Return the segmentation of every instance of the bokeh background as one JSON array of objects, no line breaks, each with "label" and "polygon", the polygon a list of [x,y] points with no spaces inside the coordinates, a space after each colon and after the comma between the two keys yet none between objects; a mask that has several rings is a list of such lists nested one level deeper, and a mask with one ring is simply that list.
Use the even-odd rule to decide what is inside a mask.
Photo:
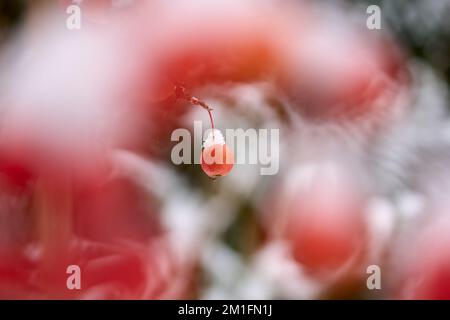
[{"label": "bokeh background", "polygon": [[[450,2],[446,0],[418,1],[319,1],[245,0],[135,1],[79,0],[83,22],[79,31],[66,28],[68,0],[1,0],[0,5],[0,298],[9,299],[450,299],[450,137],[449,106]],[[171,159],[171,132],[179,127],[193,131],[193,121],[202,121],[205,129],[210,127],[208,113],[175,95],[174,84],[181,84],[189,93],[212,106],[217,129],[279,128],[280,136],[279,173],[272,176],[260,176],[260,165],[236,164],[229,175],[213,181],[195,164],[175,165]],[[368,30],[366,8],[374,3],[381,7],[381,30]],[[69,290],[66,285],[68,265],[80,265],[82,290]],[[368,267],[376,265],[381,272],[381,289],[368,289]],[[258,146],[247,143],[247,154],[258,152]],[[193,149],[192,157],[200,157],[199,150]]]}]

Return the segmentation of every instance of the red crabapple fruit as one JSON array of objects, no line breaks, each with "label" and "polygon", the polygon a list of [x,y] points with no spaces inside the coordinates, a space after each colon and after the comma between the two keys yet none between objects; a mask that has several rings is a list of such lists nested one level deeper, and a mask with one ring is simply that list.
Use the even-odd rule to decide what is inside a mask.
[{"label": "red crabapple fruit", "polygon": [[215,129],[210,132],[207,138],[204,142],[201,157],[201,166],[204,172],[211,178],[215,178],[228,175],[232,169],[234,164],[234,154],[228,147],[225,143],[223,136],[219,130]]}]

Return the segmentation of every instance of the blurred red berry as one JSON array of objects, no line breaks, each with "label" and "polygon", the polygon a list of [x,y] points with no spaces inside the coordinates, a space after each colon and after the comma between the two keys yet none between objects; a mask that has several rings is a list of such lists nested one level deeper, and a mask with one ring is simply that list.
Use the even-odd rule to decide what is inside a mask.
[{"label": "blurred red berry", "polygon": [[416,234],[414,239],[405,244],[402,254],[398,258],[402,259],[400,273],[404,275],[399,298],[408,299],[445,300],[450,300],[450,219],[446,216],[441,217],[435,217],[425,229]]},{"label": "blurred red berry", "polygon": [[298,175],[294,172],[291,188],[279,190],[280,194],[279,204],[274,207],[275,215],[271,218],[277,220],[270,222],[270,227],[276,234],[280,234],[288,243],[292,251],[293,258],[310,272],[316,275],[326,274],[337,271],[358,256],[365,244],[365,231],[363,205],[362,197],[358,189],[339,171],[335,168],[326,168],[316,167],[314,172],[302,173]]}]

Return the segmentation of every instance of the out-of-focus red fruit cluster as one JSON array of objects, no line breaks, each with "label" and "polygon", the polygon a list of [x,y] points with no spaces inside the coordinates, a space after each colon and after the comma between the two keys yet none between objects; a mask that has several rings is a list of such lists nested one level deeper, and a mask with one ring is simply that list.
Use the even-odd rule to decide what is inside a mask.
[{"label": "out-of-focus red fruit cluster", "polygon": [[[210,85],[227,86],[231,83],[244,83],[259,81],[272,83],[289,108],[297,112],[306,120],[316,123],[337,123],[342,121],[353,126],[359,126],[375,135],[403,114],[405,105],[397,102],[397,98],[403,94],[409,83],[408,72],[402,54],[392,41],[371,35],[368,30],[361,32],[351,27],[336,28],[334,23],[318,17],[305,6],[295,7],[296,13],[289,12],[289,6],[276,9],[244,4],[227,5],[221,2],[214,5],[193,1],[172,6],[156,5],[151,10],[156,13],[151,20],[142,18],[142,22],[135,21],[134,30],[143,41],[138,46],[138,59],[147,62],[137,73],[133,86],[136,93],[136,105],[143,106],[145,117],[157,125],[146,127],[152,155],[167,157],[169,145],[160,142],[167,141],[174,129],[184,126],[183,116],[192,109],[187,103],[173,99],[174,82],[179,82],[193,92]],[[143,29],[144,20],[150,26]],[[299,22],[298,16],[306,17]]]},{"label": "out-of-focus red fruit cluster", "polygon": [[[331,121],[346,120],[361,121],[381,118],[385,120],[401,112],[395,104],[395,98],[408,83],[408,74],[400,50],[390,41],[370,35],[368,30],[362,32],[352,27],[335,28],[335,24],[319,17],[309,11],[308,6],[295,7],[296,14],[289,13],[289,6],[273,10],[262,6],[258,8],[248,4],[218,5],[210,6],[201,1],[194,1],[187,4],[180,3],[176,6],[159,8],[161,17],[155,16],[153,23],[158,24],[158,35],[151,35],[151,31],[141,30],[137,32],[148,32],[159,44],[157,48],[150,43],[141,51],[152,57],[153,85],[151,89],[145,84],[144,95],[151,94],[150,100],[170,95],[172,86],[167,79],[179,81],[191,90],[207,85],[257,81],[268,81],[276,84],[280,91],[291,98],[292,107],[308,119]],[[299,23],[298,16],[308,17]],[[148,77],[143,77],[144,83],[148,84]]]},{"label": "out-of-focus red fruit cluster", "polygon": [[[51,258],[42,256],[39,248],[30,246],[24,254],[17,251],[1,251],[0,277],[2,280],[0,284],[0,297],[4,299],[142,299],[156,299],[165,292],[169,286],[174,271],[172,258],[166,253],[159,252],[144,246],[127,242],[112,244],[75,239],[64,248],[65,252]],[[67,281],[71,273],[66,270],[71,265],[77,266],[81,269],[80,278],[81,290],[68,290]]]},{"label": "out-of-focus red fruit cluster", "polygon": [[[27,38],[25,45],[33,46],[33,56],[21,70],[23,78],[11,75],[8,97],[11,103],[2,109],[2,129],[0,133],[0,215],[1,225],[0,248],[0,295],[4,298],[158,298],[174,284],[168,281],[177,266],[156,214],[157,208],[151,194],[142,190],[133,181],[114,176],[111,153],[119,148],[129,148],[142,145],[137,135],[129,135],[131,126],[142,134],[141,127],[131,120],[138,118],[139,109],[127,109],[110,97],[119,91],[114,77],[105,77],[106,71],[92,60],[110,50],[113,42],[102,38],[85,25],[78,37],[67,35],[63,25],[62,29],[44,26],[45,39],[36,43]],[[81,291],[71,290],[66,286],[66,267],[73,264],[81,268]],[[82,1],[82,11],[89,17],[92,1]],[[94,11],[101,12],[107,2],[95,2]],[[111,35],[108,30],[102,29],[99,33],[109,39]],[[40,80],[42,68],[46,73],[46,81]],[[123,70],[125,62],[113,70]],[[97,79],[92,85],[86,83],[93,78]],[[49,25],[54,17],[49,12]],[[172,292],[171,297],[177,297],[178,292]],[[38,67],[33,62],[33,58],[40,63]],[[85,74],[94,69],[94,74]],[[64,49],[52,50],[59,46]]]},{"label": "out-of-focus red fruit cluster", "polygon": [[[267,81],[274,84],[282,96],[288,97],[290,106],[307,119],[334,121],[339,119],[366,120],[381,113],[391,115],[399,110],[388,110],[397,93],[407,80],[405,68],[393,45],[377,39],[369,40],[351,30],[334,30],[335,25],[319,19],[302,6],[301,20],[286,7],[274,8],[249,2],[227,1],[210,2],[193,0],[170,2],[137,2],[129,17],[115,22],[121,27],[108,34],[107,28],[101,28],[104,35],[117,40],[112,48],[129,49],[129,61],[116,61],[107,67],[127,70],[119,88],[127,93],[125,115],[133,114],[134,123],[100,98],[108,107],[96,103],[83,105],[95,88],[80,103],[67,106],[67,97],[47,109],[16,106],[5,113],[0,146],[0,167],[2,192],[11,192],[14,199],[27,198],[26,205],[10,207],[32,222],[23,241],[0,252],[0,294],[8,298],[156,298],[169,286],[166,272],[160,270],[162,264],[177,268],[169,253],[161,256],[161,251],[151,250],[153,241],[162,234],[151,198],[128,181],[115,179],[111,173],[110,152],[118,148],[136,147],[138,152],[148,152],[147,145],[153,145],[151,156],[162,156],[170,147],[170,131],[182,126],[182,116],[193,107],[172,97],[174,84],[179,82],[193,91],[212,84],[226,85],[231,82]],[[281,233],[292,249],[292,255],[298,263],[313,273],[321,274],[344,266],[357,258],[366,241],[360,194],[356,186],[346,180],[349,175],[347,171],[336,180],[319,173],[308,186],[296,185],[275,211],[281,213]],[[228,175],[234,163],[210,163],[203,158],[205,154],[233,160],[232,151],[224,144],[215,144],[202,150],[201,167],[209,177]],[[90,22],[104,24],[110,20],[111,1],[89,1],[81,2],[82,13]],[[71,292],[66,289],[67,264],[79,264],[83,274],[83,292]],[[94,64],[85,61],[96,59],[109,50],[87,51],[71,66],[76,70],[79,62],[89,72]],[[86,43],[94,48],[100,38],[89,34],[90,28],[81,28],[80,35],[88,35]],[[71,94],[83,92],[74,81],[67,85]],[[106,85],[101,89],[113,95],[119,87]],[[80,74],[68,72],[62,75],[72,79]],[[139,134],[128,135],[130,127]],[[65,7],[73,1],[61,1]],[[97,132],[98,124],[106,131]],[[68,36],[63,39],[85,39]]]},{"label": "out-of-focus red fruit cluster", "polygon": [[[151,197],[138,188],[132,181],[115,177],[112,172],[111,153],[121,139],[121,133],[110,135],[102,133],[83,140],[84,129],[95,131],[96,125],[89,127],[96,116],[94,109],[87,107],[89,116],[80,128],[74,121],[63,128],[64,116],[71,111],[40,108],[39,115],[31,116],[26,112],[33,109],[13,109],[3,113],[6,125],[2,126],[0,149],[0,213],[2,235],[0,239],[0,295],[4,298],[28,299],[59,298],[121,298],[156,298],[169,287],[166,277],[175,264],[169,253],[170,247],[165,252],[155,248],[150,250],[150,245],[163,236]],[[67,277],[66,268],[73,264],[81,268],[82,290],[69,290],[66,284]],[[114,128],[111,111],[100,120],[109,129]]]},{"label": "out-of-focus red fruit cluster", "polygon": [[[2,189],[0,200],[2,227],[2,235],[0,245],[0,297],[10,299],[78,298],[97,299],[119,299],[156,298],[167,289],[170,274],[176,266],[168,248],[164,251],[159,246],[148,246],[162,235],[158,222],[144,197],[136,187],[126,180],[119,180],[108,177],[94,183],[76,182],[67,176],[58,180],[51,186],[47,175],[33,175],[25,168],[4,160],[1,164],[0,180]],[[65,269],[72,264],[81,267],[82,290],[68,290],[66,283],[68,276]]]},{"label": "out-of-focus red fruit cluster", "polygon": [[[173,129],[180,126],[180,117],[191,109],[173,100],[167,100],[173,93],[174,82],[181,83],[193,92],[206,85],[258,81],[268,81],[276,84],[282,93],[290,97],[292,107],[308,119],[326,121],[351,120],[355,122],[373,120],[386,121],[402,112],[395,103],[395,98],[408,83],[408,74],[400,51],[392,42],[351,26],[336,28],[335,21],[328,21],[317,16],[306,6],[282,6],[276,10],[269,6],[256,7],[250,3],[238,3],[228,4],[223,1],[211,6],[203,1],[189,1],[170,5],[158,3],[135,4],[150,15],[136,15],[133,22],[126,25],[125,42],[138,38],[142,41],[130,43],[130,48],[136,49],[135,57],[142,61],[134,76],[132,89],[136,94],[136,105],[150,106],[146,116],[159,125],[148,129],[155,145],[161,140],[165,140]],[[86,1],[85,6],[101,7],[106,12],[105,6]],[[299,15],[305,18],[299,22]]]}]

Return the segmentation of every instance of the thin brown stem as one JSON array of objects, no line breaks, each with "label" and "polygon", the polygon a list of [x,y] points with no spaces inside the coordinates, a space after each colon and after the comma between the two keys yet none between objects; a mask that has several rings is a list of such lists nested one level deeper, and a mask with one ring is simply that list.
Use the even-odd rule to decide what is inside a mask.
[{"label": "thin brown stem", "polygon": [[213,119],[212,112],[213,109],[205,102],[189,94],[184,86],[177,84],[175,84],[174,91],[176,99],[181,99],[187,101],[193,105],[201,106],[204,109],[208,112],[211,124],[212,131],[213,135],[213,141],[214,139],[214,123]]}]

